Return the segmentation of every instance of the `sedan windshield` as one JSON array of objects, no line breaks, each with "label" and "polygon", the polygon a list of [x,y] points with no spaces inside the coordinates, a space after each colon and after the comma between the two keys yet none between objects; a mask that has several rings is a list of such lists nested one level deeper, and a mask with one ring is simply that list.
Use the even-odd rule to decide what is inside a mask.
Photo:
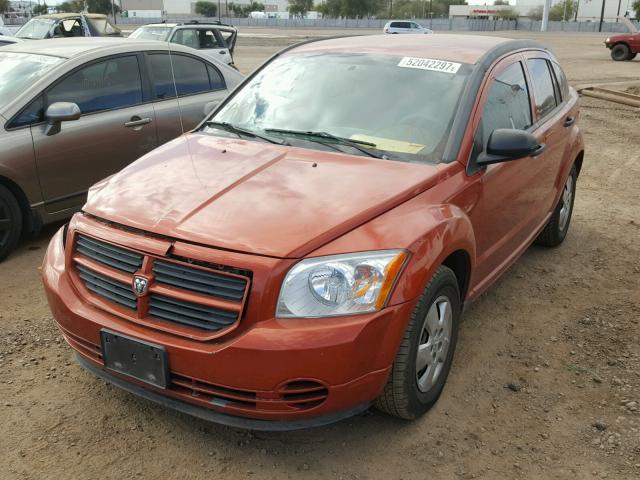
[{"label": "sedan windshield", "polygon": [[269,135],[306,148],[329,149],[362,155],[374,153],[383,158],[415,162],[438,161],[448,138],[453,118],[471,66],[426,59],[410,59],[397,56],[365,54],[291,54],[276,59],[263,69],[246,85],[202,128],[205,133],[229,136],[229,128],[223,129],[215,126],[222,123]]},{"label": "sedan windshield", "polygon": [[55,23],[55,19],[32,19],[24,25],[16,34],[15,36],[19,38],[34,39],[44,39],[47,35]]},{"label": "sedan windshield", "polygon": [[129,37],[142,40],[152,40],[167,41],[167,40],[172,29],[170,27],[166,27],[144,26],[146,27],[141,27],[134,31]]},{"label": "sedan windshield", "polygon": [[64,59],[57,57],[31,54],[7,52],[0,52],[0,107],[2,107],[24,90],[25,86],[32,84],[42,76],[55,65]]}]

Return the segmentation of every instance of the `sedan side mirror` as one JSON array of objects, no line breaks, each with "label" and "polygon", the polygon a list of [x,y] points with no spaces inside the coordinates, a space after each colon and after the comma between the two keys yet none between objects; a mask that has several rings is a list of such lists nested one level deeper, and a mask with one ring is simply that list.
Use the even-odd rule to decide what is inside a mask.
[{"label": "sedan side mirror", "polygon": [[78,120],[81,116],[81,111],[77,104],[69,102],[57,102],[50,105],[45,112],[45,117],[48,122],[44,133],[49,136],[59,133],[61,129],[61,122]]},{"label": "sedan side mirror", "polygon": [[477,164],[481,166],[529,157],[534,157],[539,155],[544,152],[545,144],[539,144],[536,138],[530,133],[522,130],[512,129],[496,129],[491,134],[489,138],[486,150],[477,158]]}]

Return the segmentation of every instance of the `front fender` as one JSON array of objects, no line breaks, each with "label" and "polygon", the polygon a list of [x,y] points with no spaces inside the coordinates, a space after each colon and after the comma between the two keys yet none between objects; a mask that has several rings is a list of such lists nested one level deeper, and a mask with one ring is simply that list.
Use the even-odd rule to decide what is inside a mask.
[{"label": "front fender", "polygon": [[474,232],[469,217],[458,207],[451,204],[429,204],[429,191],[422,194],[387,212],[315,251],[312,256],[330,255],[348,252],[401,248],[408,250],[411,255],[396,285],[389,301],[390,306],[417,299],[436,270],[448,256],[459,250],[465,251],[470,260],[470,269],[474,267],[476,248]]}]

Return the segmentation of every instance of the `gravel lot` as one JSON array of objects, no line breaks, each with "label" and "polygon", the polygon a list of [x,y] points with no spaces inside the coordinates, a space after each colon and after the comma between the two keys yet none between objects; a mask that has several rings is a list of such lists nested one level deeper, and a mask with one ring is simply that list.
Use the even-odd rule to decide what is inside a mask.
[{"label": "gravel lot", "polygon": [[[0,479],[98,478],[107,479],[168,477],[193,478],[342,478],[346,479],[481,478],[588,478],[636,479],[640,477],[640,162],[639,110],[585,98],[580,121],[587,145],[571,230],[564,245],[554,250],[532,247],[491,289],[466,311],[451,377],[439,402],[429,414],[415,423],[405,423],[373,411],[329,427],[293,433],[253,433],[210,424],[159,407],[111,387],[79,369],[53,324],[39,279],[39,264],[54,227],[47,227],[36,240],[26,241],[0,268]],[[640,61],[612,63],[599,35],[555,34],[544,35],[505,31],[505,36],[534,37],[553,48],[565,66],[571,83],[638,81]],[[244,29],[236,50],[236,62],[245,74],[280,47],[303,38],[309,31]],[[324,30],[311,32],[316,36],[340,33]]]}]

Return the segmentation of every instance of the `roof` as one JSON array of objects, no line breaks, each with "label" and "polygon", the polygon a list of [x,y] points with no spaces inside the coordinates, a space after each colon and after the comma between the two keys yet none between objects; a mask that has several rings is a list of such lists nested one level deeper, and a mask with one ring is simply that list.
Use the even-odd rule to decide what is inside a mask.
[{"label": "roof", "polygon": [[[120,47],[124,47],[124,50],[158,50],[163,48],[163,42],[138,40],[119,37],[74,37],[70,38],[60,38],[48,39],[45,41],[24,41],[1,48],[3,52],[16,52],[59,57],[64,58],[71,58],[79,56],[89,52],[93,52]],[[171,44],[171,49],[177,51],[182,51],[193,52],[193,49],[176,44]]]},{"label": "roof", "polygon": [[47,14],[38,16],[33,18],[62,19],[70,17],[84,16],[84,17],[92,19],[104,19],[108,17],[102,14],[82,13],[56,13],[54,14]]},{"label": "roof", "polygon": [[311,42],[303,44],[289,51],[297,53],[303,52],[336,51],[343,52],[348,51],[403,56],[411,56],[444,60],[463,63],[474,64],[486,53],[499,45],[512,41],[511,39],[498,37],[469,35],[443,34],[417,35],[387,35],[375,35],[343,37]]}]

